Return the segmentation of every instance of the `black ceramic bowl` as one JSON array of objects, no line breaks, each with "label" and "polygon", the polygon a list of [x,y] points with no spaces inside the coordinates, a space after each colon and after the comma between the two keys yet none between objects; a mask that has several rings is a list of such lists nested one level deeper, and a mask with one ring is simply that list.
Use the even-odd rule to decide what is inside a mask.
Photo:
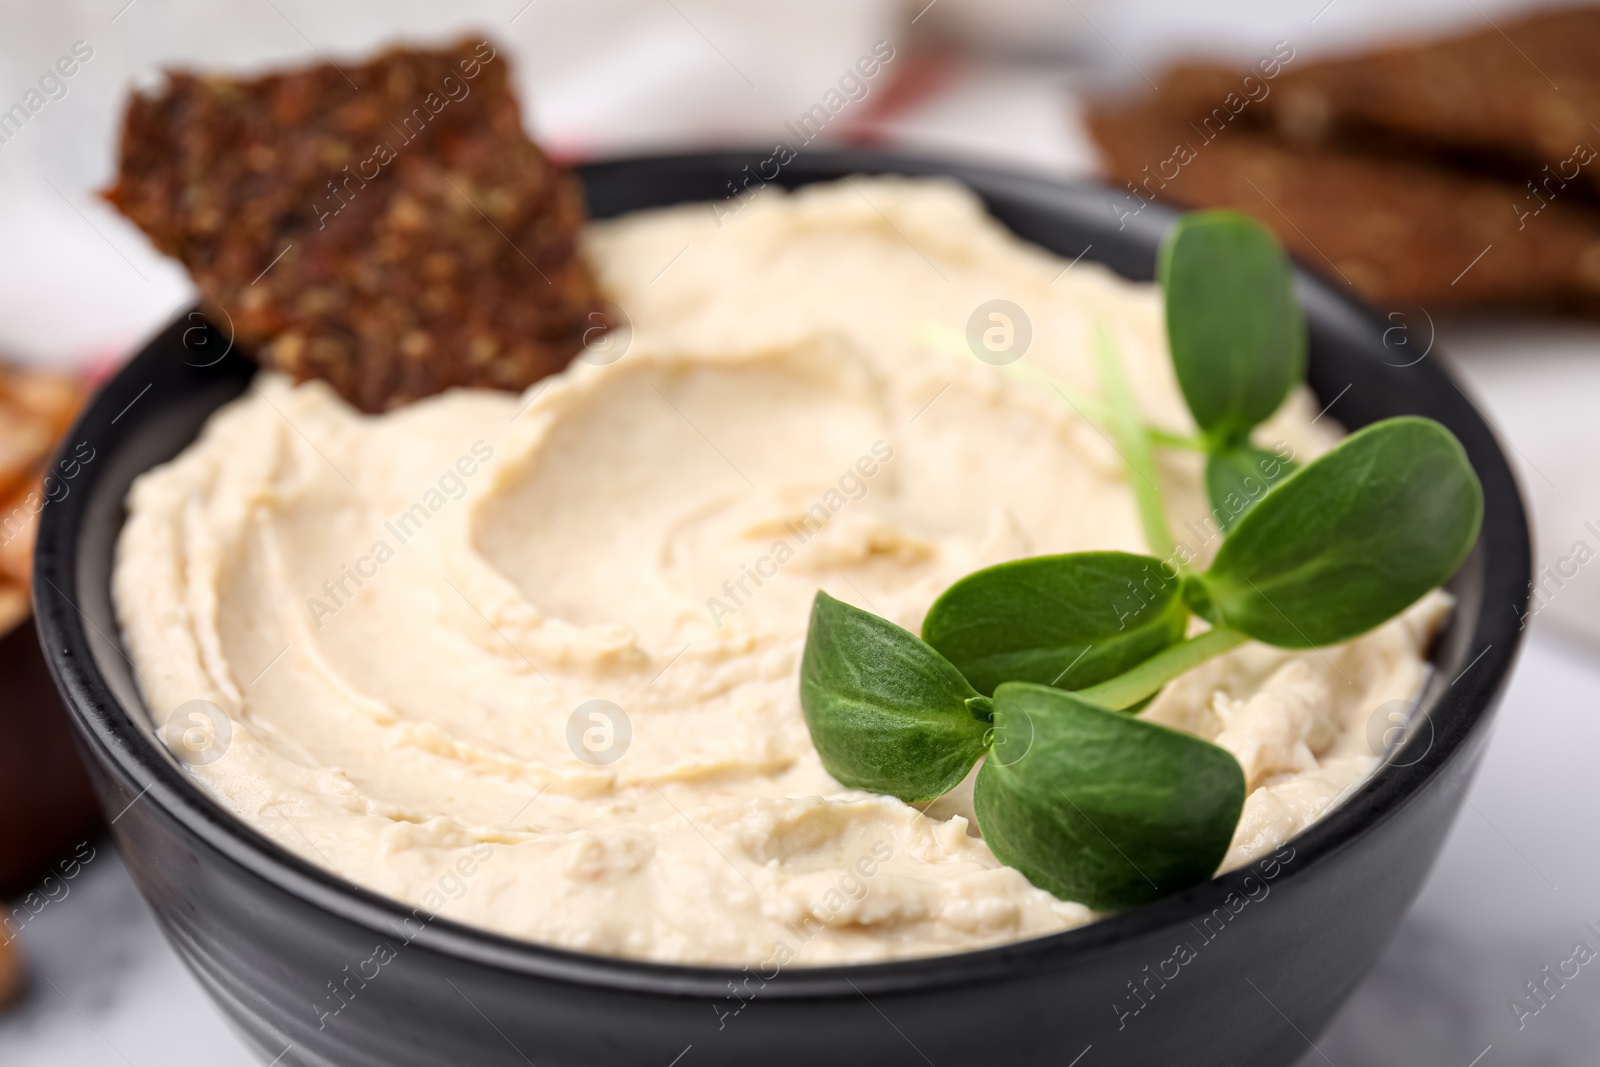
[{"label": "black ceramic bowl", "polygon": [[[256,1050],[283,1063],[383,1067],[448,1063],[525,1065],[902,1064],[1279,1065],[1297,1060],[1379,954],[1435,858],[1459,805],[1513,660],[1530,567],[1525,515],[1509,468],[1489,429],[1433,358],[1410,364],[1385,322],[1311,275],[1297,280],[1311,328],[1311,385],[1347,427],[1409,412],[1438,418],[1461,439],[1484,485],[1486,513],[1480,542],[1450,586],[1460,605],[1438,642],[1426,702],[1432,722],[1349,800],[1291,843],[1278,864],[1260,864],[1078,930],[967,954],[868,966],[785,969],[780,975],[646,963],[565,952],[437,920],[420,926],[408,907],[351,885],[270,843],[208,798],[156,740],[120,643],[107,587],[130,480],[187,446],[208,414],[243,390],[252,368],[197,316],[173,323],[99,393],[69,439],[91,441],[101,458],[83,471],[79,491],[44,512],[36,559],[37,618],[51,664],[72,711],[121,852],[173,944]],[[863,154],[803,153],[777,179],[792,186],[863,172],[952,175],[970,185],[1017,234],[1068,257],[1086,254],[1137,280],[1151,278],[1159,233],[1172,216],[1151,206],[1119,227],[1115,194],[967,167]],[[753,157],[726,153],[594,164],[581,170],[593,215],[722,196]],[[398,948],[397,957],[367,980],[377,945]],[[347,1006],[328,1017],[336,985]]]}]

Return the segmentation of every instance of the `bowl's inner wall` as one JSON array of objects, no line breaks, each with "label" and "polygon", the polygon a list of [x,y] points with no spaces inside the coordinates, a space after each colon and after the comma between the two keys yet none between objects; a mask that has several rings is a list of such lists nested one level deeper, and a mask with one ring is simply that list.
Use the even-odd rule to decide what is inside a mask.
[{"label": "bowl's inner wall", "polygon": [[[101,443],[91,484],[79,488],[87,494],[75,553],[76,591],[74,609],[87,625],[96,664],[116,699],[174,766],[176,762],[156,737],[116,622],[110,592],[115,543],[126,515],[124,501],[135,477],[172,458],[193,441],[214,410],[248,389],[255,366],[234,347],[225,322],[220,328],[191,313],[170,326],[95,400],[82,428]],[[1504,462],[1487,432],[1473,417],[1469,402],[1430,359],[1415,361],[1417,337],[1406,347],[1389,347],[1387,327],[1336,295],[1331,285],[1301,273],[1296,282],[1310,330],[1309,384],[1335,420],[1351,429],[1397,414],[1423,414],[1443,421],[1461,437],[1477,469],[1504,472]],[[800,157],[781,172],[777,183],[790,187],[871,172],[957,176],[976,191],[997,218],[1023,237],[1069,259],[1082,254],[1135,281],[1154,277],[1156,245],[1173,212],[1151,206],[1108,233],[1107,220],[1115,221],[1117,194],[1098,189],[1063,186],[972,168],[870,155],[818,154]],[[640,208],[721,199],[748,158],[731,154],[720,157],[693,156],[597,164],[579,168],[593,218],[604,218]],[[1433,671],[1420,707],[1431,710],[1457,675],[1483,647],[1488,554],[1483,537],[1449,587],[1459,603],[1432,652]],[[1488,506],[1507,505],[1522,515],[1508,475],[1486,487]],[[1501,579],[1507,611],[1514,612],[1524,575]]]},{"label": "bowl's inner wall", "polygon": [[[96,409],[112,412],[111,420],[96,437],[96,453],[90,464],[100,465],[92,484],[79,487],[86,494],[77,550],[77,609],[86,623],[97,666],[119,703],[131,712],[143,731],[154,737],[151,721],[135,681],[135,669],[123,645],[110,594],[116,541],[126,517],[125,501],[132,483],[140,474],[172,458],[194,441],[211,413],[246,390],[256,368],[222,334],[195,314],[192,320],[180,319],[152,341],[137,363],[151,372],[138,380],[119,375],[95,403]],[[132,417],[141,404],[160,405],[159,418],[145,420]],[[46,590],[36,588],[35,597],[42,597]],[[156,359],[144,358],[154,351]]]}]

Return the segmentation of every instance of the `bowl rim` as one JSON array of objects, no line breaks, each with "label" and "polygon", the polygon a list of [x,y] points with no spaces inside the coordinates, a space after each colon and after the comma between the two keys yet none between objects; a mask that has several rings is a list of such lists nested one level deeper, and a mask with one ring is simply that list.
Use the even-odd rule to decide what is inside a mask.
[{"label": "bowl rim", "polygon": [[[133,798],[124,812],[144,798],[228,861],[305,903],[385,937],[419,909],[344,880],[277,845],[226,809],[139,727],[138,712],[123,707],[100,670],[83,613],[78,608],[78,540],[92,485],[43,509],[34,561],[34,616],[53,676],[83,743]],[[1444,710],[1425,755],[1408,765],[1377,768],[1349,797],[1291,840],[1294,859],[1282,868],[1283,881],[1303,879],[1369,830],[1397,816],[1480,732],[1516,658],[1531,562],[1527,522],[1519,488],[1494,432],[1475,404],[1437,363],[1412,369],[1437,388],[1452,386],[1462,401],[1452,428],[1474,456],[1487,501],[1478,551],[1496,550],[1484,563],[1484,594],[1471,639],[1487,648],[1471,665],[1426,707],[1430,717]],[[1217,907],[1258,865],[1250,864],[1169,896],[1074,929],[964,952],[872,963],[782,967],[782,982],[767,981],[761,996],[776,999],[825,999],[929,989],[1007,978],[1089,960]],[[755,966],[681,964],[590,954],[518,938],[433,915],[409,943],[442,955],[519,976],[656,996],[720,998]],[[1103,185],[1065,181],[936,157],[855,150],[806,150],[788,164],[778,183],[791,186],[861,174],[953,177],[981,195],[1022,195],[1047,204],[1123,197]],[[102,439],[136,400],[161,341],[194,314],[186,310],[94,393],[64,440]],[[579,175],[600,180],[631,171],[660,174],[704,172],[739,176],[741,167],[768,154],[766,149],[634,156],[578,166]],[[1298,262],[1296,286],[1309,322],[1340,318],[1379,337],[1392,324]],[[1137,236],[1149,242],[1177,213],[1172,208],[1149,204],[1132,223]],[[1485,610],[1492,593],[1504,596],[1514,610],[1509,615]]]}]

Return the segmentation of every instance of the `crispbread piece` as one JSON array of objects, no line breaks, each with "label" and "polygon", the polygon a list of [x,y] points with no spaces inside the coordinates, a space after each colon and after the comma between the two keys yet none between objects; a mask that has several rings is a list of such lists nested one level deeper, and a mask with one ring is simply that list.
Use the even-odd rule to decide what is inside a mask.
[{"label": "crispbread piece", "polygon": [[[1143,196],[1151,195],[1180,205],[1236,208],[1259,218],[1308,263],[1383,305],[1441,310],[1454,307],[1558,308],[1600,314],[1600,214],[1560,202],[1548,205],[1538,216],[1520,220],[1509,206],[1520,198],[1516,185],[1487,176],[1445,168],[1426,160],[1402,160],[1333,149],[1291,147],[1240,121],[1208,139],[1191,122],[1158,103],[1136,103],[1091,111],[1089,123],[1115,187],[1128,192],[1123,211],[1137,210]],[[1138,196],[1122,183],[1135,183]]]},{"label": "crispbread piece", "polygon": [[525,134],[506,60],[487,42],[465,41],[437,51],[396,49],[360,66],[322,66],[242,80],[170,71],[160,92],[133,97],[124,120],[119,180],[104,196],[143,229],[157,247],[184,262],[200,290],[209,317],[261,361],[298,379],[323,378],[362,411],[377,412],[459,385],[518,390],[563,367],[607,321],[596,282],[577,252],[585,211],[577,184]]},{"label": "crispbread piece", "polygon": [[[1237,113],[1238,126],[1271,130],[1290,144],[1432,158],[1450,166],[1494,174],[1518,184],[1527,210],[1576,186],[1576,193],[1592,199],[1600,183],[1600,100],[1600,7],[1554,10],[1479,28],[1433,42],[1396,44],[1359,54],[1284,63],[1275,79],[1255,79],[1252,101]],[[1197,121],[1210,114],[1228,125],[1221,103],[1229,92],[1241,93],[1244,73],[1217,64],[1184,62],[1166,71],[1153,98],[1168,112]]]},{"label": "crispbread piece", "polygon": [[0,365],[0,499],[10,496],[41,466],[58,438],[74,417],[82,397],[82,387],[72,378],[45,370]]},{"label": "crispbread piece", "polygon": [[62,499],[71,489],[70,483],[81,468],[81,458],[64,457],[59,469],[46,466],[53,449],[74,418],[83,397],[83,385],[74,378],[45,370],[0,365],[0,635],[26,613],[32,551],[38,516],[50,499]]},{"label": "crispbread piece", "polygon": [[[1600,7],[1584,6],[1549,10],[1493,24],[1471,15],[1463,33],[1430,42],[1397,44],[1362,54],[1288,66],[1261,109],[1285,138],[1304,144],[1358,143],[1375,136],[1387,142],[1404,141],[1439,151],[1499,162],[1527,172],[1519,181],[1540,180],[1543,165],[1560,166],[1581,145],[1600,146],[1600,85]],[[1567,167],[1568,177],[1600,190],[1600,164]]]}]

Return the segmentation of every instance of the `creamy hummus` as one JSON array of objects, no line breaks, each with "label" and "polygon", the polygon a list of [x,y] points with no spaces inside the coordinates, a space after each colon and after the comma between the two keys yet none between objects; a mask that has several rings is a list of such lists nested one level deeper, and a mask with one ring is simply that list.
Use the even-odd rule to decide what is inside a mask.
[{"label": "creamy hummus", "polygon": [[[1148,419],[1179,431],[1191,426],[1169,369],[1156,290],[1020,243],[950,183],[860,178],[791,195],[767,192],[722,226],[705,205],[643,213],[591,228],[588,253],[633,328],[523,396],[458,390],[379,417],[361,416],[318,383],[295,388],[269,374],[215,416],[194,445],[135,484],[114,578],[121,623],[151,712],[208,790],[249,825],[315,864],[431,913],[565,948],[666,961],[823,964],[949,952],[1061,930],[1096,918],[1085,906],[1055,899],[994,859],[971,822],[969,787],[921,811],[893,799],[843,789],[825,773],[808,739],[795,681],[811,599],[819,588],[915,630],[936,594],[970,570],[1021,556],[1089,549],[1146,549],[1118,454],[1069,399],[1097,393],[1087,341],[1095,318],[1112,323]],[[1251,791],[1226,867],[1247,863],[1314,821],[1374,767],[1367,722],[1379,706],[1419,689],[1427,643],[1448,602],[1436,593],[1387,626],[1344,646],[1299,654],[1248,645],[1179,679],[1143,714],[1217,741],[1241,759]],[[1160,454],[1176,534],[1204,559],[1216,547],[1194,453]],[[975,357],[966,338],[973,310],[997,298],[1022,308],[1032,334],[1021,362],[1005,367]],[[1256,437],[1305,460],[1330,447],[1338,432],[1303,390]]]}]

